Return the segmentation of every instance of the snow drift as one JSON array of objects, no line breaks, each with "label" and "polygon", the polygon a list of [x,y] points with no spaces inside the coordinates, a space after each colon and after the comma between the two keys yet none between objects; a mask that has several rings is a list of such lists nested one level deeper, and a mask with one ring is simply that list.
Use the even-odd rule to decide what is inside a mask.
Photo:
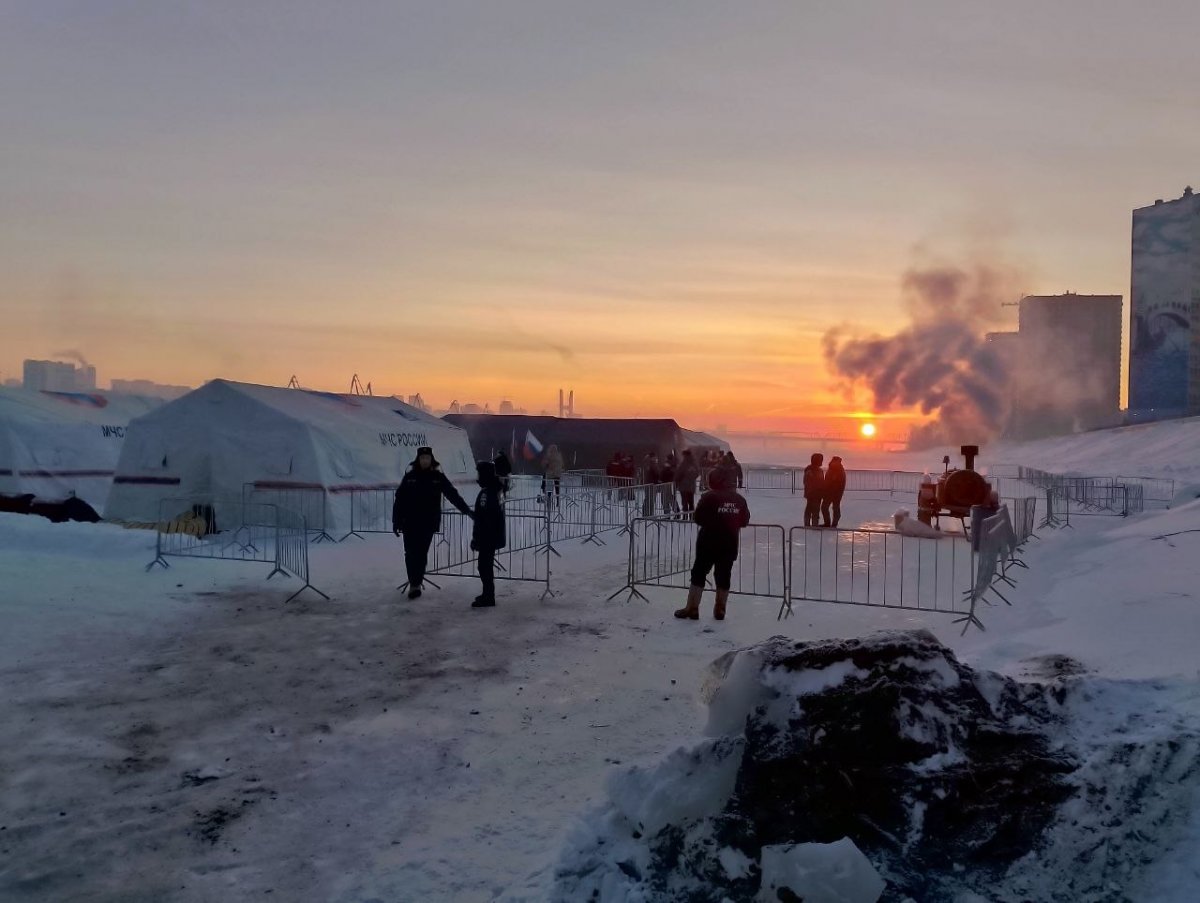
[{"label": "snow drift", "polygon": [[[1146,866],[1169,848],[1190,813],[1200,775],[1197,737],[1178,723],[1159,736],[1115,741],[1107,732],[1090,730],[1087,710],[1108,687],[1084,680],[1026,683],[964,666],[928,632],[881,632],[862,639],[799,642],[777,637],[717,660],[707,683],[710,737],[692,748],[676,750],[658,765],[626,768],[609,776],[608,801],[574,827],[556,871],[555,900],[696,900],[802,899],[805,888],[851,886],[845,899],[869,899],[873,876],[848,857],[806,852],[805,865],[780,869],[778,852],[789,845],[852,844],[886,883],[881,900],[953,901],[973,892],[989,900],[1134,900]],[[779,884],[791,874],[804,876],[805,887]]]}]

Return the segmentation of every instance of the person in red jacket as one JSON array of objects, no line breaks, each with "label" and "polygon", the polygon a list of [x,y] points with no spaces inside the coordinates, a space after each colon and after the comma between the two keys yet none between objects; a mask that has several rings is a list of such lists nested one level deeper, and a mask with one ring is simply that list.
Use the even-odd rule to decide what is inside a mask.
[{"label": "person in red jacket", "polygon": [[837,528],[841,513],[840,504],[846,488],[846,473],[840,456],[833,456],[826,472],[824,481],[821,505],[821,513],[823,525]]},{"label": "person in red jacket", "polygon": [[731,586],[732,566],[737,559],[740,531],[750,523],[750,511],[746,500],[729,484],[727,475],[721,471],[714,471],[710,476],[710,489],[702,495],[694,513],[694,520],[700,528],[697,538],[695,560],[690,577],[690,588],[685,607],[674,612],[675,618],[697,620],[706,578],[710,570],[714,571],[714,580],[717,589],[713,615],[716,620],[723,620]]},{"label": "person in red jacket", "polygon": [[819,453],[813,453],[810,458],[811,463],[803,471],[803,485],[806,504],[804,515],[804,526],[809,527],[819,526],[819,518],[824,489],[825,476],[822,469],[823,455]]}]

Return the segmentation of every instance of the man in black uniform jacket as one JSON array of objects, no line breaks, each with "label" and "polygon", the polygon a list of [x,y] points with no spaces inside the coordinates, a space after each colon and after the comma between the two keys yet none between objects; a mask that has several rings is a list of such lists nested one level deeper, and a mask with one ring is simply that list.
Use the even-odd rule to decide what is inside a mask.
[{"label": "man in black uniform jacket", "polygon": [[747,502],[730,483],[730,475],[719,469],[710,474],[710,489],[702,495],[694,514],[694,520],[700,527],[697,541],[695,562],[691,572],[691,585],[685,607],[674,612],[676,618],[695,620],[699,618],[699,607],[708,571],[713,570],[717,590],[713,618],[723,621],[730,588],[733,563],[737,559],[740,530],[750,523],[750,512]]},{"label": "man in black uniform jacket", "polygon": [[493,462],[481,461],[477,463],[478,479],[480,490],[475,503],[471,549],[478,553],[478,569],[482,585],[482,593],[472,603],[472,608],[495,607],[494,568],[495,551],[504,548],[506,543],[504,511],[500,501],[501,484]]},{"label": "man in black uniform jacket", "polygon": [[420,447],[414,460],[405,474],[396,492],[393,509],[393,529],[396,536],[403,534],[408,585],[408,599],[420,597],[427,565],[429,548],[434,535],[440,530],[442,502],[443,496],[466,515],[471,516],[470,508],[446,476],[442,473],[430,447]]}]

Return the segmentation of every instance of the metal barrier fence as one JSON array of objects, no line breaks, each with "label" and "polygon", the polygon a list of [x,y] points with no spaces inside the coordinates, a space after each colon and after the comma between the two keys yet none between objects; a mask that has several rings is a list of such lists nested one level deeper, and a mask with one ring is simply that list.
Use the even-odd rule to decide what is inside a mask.
[{"label": "metal barrier fence", "polygon": [[[495,579],[502,580],[544,583],[543,599],[552,595],[550,556],[554,551],[547,530],[548,522],[543,514],[505,513],[506,547],[495,554]],[[472,519],[458,511],[442,513],[442,531],[431,548],[426,574],[436,576],[477,577],[478,554],[470,548],[473,526]],[[426,580],[436,586],[434,581]]]},{"label": "metal barrier fence", "polygon": [[1116,477],[1096,477],[1060,475],[1032,468],[1021,468],[1021,479],[1047,492],[1048,506],[1048,520],[1052,526],[1054,517],[1068,521],[1070,514],[1124,516],[1143,512],[1145,505],[1145,492],[1143,483],[1127,483]]},{"label": "metal barrier fence", "polygon": [[[699,529],[695,522],[664,517],[656,518],[638,518],[631,523],[626,585],[609,596],[610,600],[626,590],[630,597],[646,598],[637,588],[643,586],[669,587],[685,590],[691,585],[690,574],[695,557],[695,544]],[[787,600],[787,577],[784,527],[777,525],[750,524],[740,532],[738,557],[732,570],[730,593]]]},{"label": "metal barrier fence", "polygon": [[[1026,566],[1017,553],[1033,534],[1038,499],[1022,496],[982,521],[977,539],[981,551],[976,555],[966,537],[949,535],[940,539],[908,536],[891,530],[793,527],[788,531],[781,525],[753,524],[741,531],[738,558],[734,568],[731,593],[780,599],[779,619],[792,615],[792,601],[815,601],[959,615],[954,622],[983,629],[976,607],[989,591],[1008,603],[995,584],[1016,585],[1010,569]],[[639,587],[667,587],[684,590],[690,586],[698,528],[694,523],[671,518],[638,518],[630,526],[626,585],[609,596],[610,600],[624,592],[645,599]]]},{"label": "metal barrier fence", "polygon": [[290,602],[306,589],[311,589],[327,601],[328,596],[311,584],[308,553],[309,531],[302,515],[275,505],[231,499],[214,499],[195,496],[160,500],[156,534],[155,559],[145,567],[149,572],[156,564],[169,569],[169,557],[216,560],[226,560],[273,565],[267,580],[278,574],[294,576],[302,580],[304,584],[285,601]]},{"label": "metal barrier fence", "polygon": [[308,529],[315,534],[312,542],[332,541],[332,537],[326,532],[328,504],[327,490],[322,486],[299,486],[280,484],[268,480],[243,484],[242,501],[273,505],[300,514],[304,519]]},{"label": "metal barrier fence", "polygon": [[[916,494],[924,477],[923,473],[903,471],[887,471],[846,469],[846,492],[898,492]],[[744,488],[788,491],[794,494],[803,492],[803,467],[754,467],[744,467]]]},{"label": "metal barrier fence", "polygon": [[779,615],[791,614],[791,599],[964,614],[970,611],[970,600],[964,600],[962,592],[973,583],[973,559],[970,544],[961,537],[938,539],[907,536],[893,531],[794,527],[789,532],[790,595]]}]

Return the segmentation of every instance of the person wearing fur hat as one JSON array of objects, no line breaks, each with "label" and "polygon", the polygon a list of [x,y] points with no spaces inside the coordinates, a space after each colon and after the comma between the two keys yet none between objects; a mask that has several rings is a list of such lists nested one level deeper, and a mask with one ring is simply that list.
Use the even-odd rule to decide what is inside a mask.
[{"label": "person wearing fur hat", "polygon": [[403,535],[408,585],[408,599],[414,599],[420,596],[427,566],[429,549],[434,535],[440,530],[443,497],[467,516],[472,516],[471,509],[440,468],[431,447],[419,447],[415,458],[404,475],[396,491],[393,508],[393,529],[396,536]]},{"label": "person wearing fur hat", "polygon": [[695,560],[691,573],[689,593],[685,607],[674,612],[675,618],[697,620],[706,578],[710,570],[714,571],[716,597],[713,614],[716,620],[723,620],[731,585],[732,567],[737,558],[740,530],[749,525],[751,515],[746,499],[735,490],[735,477],[718,468],[709,477],[710,489],[703,494],[694,513],[694,521],[700,527],[697,539]]},{"label": "person wearing fur hat", "polygon": [[493,462],[481,461],[476,464],[480,490],[475,502],[472,536],[470,548],[478,554],[477,564],[483,591],[472,603],[473,608],[495,607],[494,576],[494,563],[496,551],[505,547],[506,543],[505,519],[500,497],[502,486]]},{"label": "person wearing fur hat", "polygon": [[820,509],[822,518],[823,526],[838,527],[841,512],[840,505],[846,486],[846,475],[841,456],[833,456],[826,471],[822,492]]}]

